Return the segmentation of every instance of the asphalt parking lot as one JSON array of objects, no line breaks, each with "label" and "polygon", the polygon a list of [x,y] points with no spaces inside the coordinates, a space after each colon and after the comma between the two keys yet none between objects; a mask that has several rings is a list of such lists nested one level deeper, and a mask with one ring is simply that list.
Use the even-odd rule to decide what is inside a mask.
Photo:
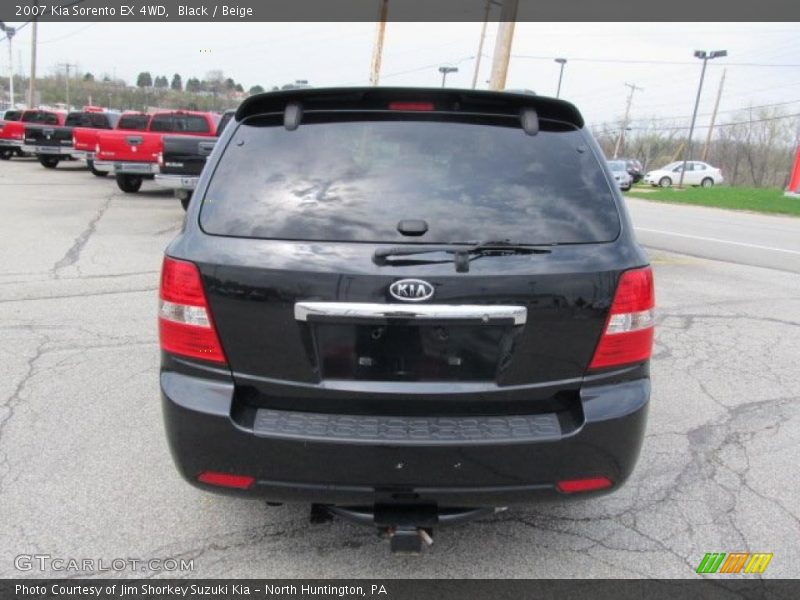
[{"label": "asphalt parking lot", "polygon": [[267,507],[263,502],[208,495],[186,485],[174,470],[163,435],[157,384],[156,293],[162,250],[180,228],[184,213],[177,201],[148,182],[139,195],[123,195],[111,180],[96,179],[74,163],[49,172],[30,159],[0,163],[0,403],[0,577],[93,576],[92,572],[17,571],[14,560],[20,553],[111,560],[118,557],[194,559],[194,571],[182,575],[217,577],[690,577],[706,552],[772,552],[774,556],[764,577],[795,577],[800,559],[800,478],[796,477],[800,430],[800,274],[650,249],[656,273],[658,316],[650,422],[640,462],[628,485],[613,495],[594,500],[520,507],[468,525],[438,531],[434,546],[421,557],[395,557],[371,530],[343,523],[309,524],[307,506]]}]

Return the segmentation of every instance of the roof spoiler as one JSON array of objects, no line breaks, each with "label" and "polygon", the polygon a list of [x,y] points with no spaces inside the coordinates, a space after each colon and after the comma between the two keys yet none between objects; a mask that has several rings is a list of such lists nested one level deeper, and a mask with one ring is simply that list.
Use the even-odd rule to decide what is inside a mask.
[{"label": "roof spoiler", "polygon": [[241,121],[252,116],[268,114],[282,114],[286,130],[296,130],[305,114],[317,111],[388,111],[390,103],[432,103],[435,111],[471,113],[515,117],[527,135],[537,135],[541,120],[560,121],[578,128],[583,128],[585,123],[581,114],[575,106],[565,100],[529,94],[489,91],[433,88],[403,88],[359,87],[355,88],[316,88],[284,90],[253,95],[244,100],[236,111],[236,120]]}]

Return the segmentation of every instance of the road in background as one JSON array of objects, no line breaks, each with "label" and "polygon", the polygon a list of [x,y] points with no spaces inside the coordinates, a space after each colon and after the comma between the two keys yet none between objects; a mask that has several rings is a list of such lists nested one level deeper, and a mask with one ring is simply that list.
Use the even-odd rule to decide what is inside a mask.
[{"label": "road in background", "polygon": [[[688,205],[625,198],[632,217],[639,242],[644,246],[746,265],[761,266],[800,273],[800,217],[777,216]],[[787,199],[786,202],[800,202],[800,199]]]},{"label": "road in background", "polygon": [[[176,200],[146,182],[141,194],[121,194],[112,179],[98,179],[71,164],[47,171],[34,161],[0,162],[0,240],[0,507],[0,577],[103,576],[108,573],[15,571],[14,557],[24,553],[111,561],[117,557],[194,559],[194,571],[155,575],[173,577],[495,577],[499,578],[692,577],[705,552],[774,552],[765,577],[795,577],[800,560],[800,478],[796,477],[800,426],[800,275],[650,250],[656,277],[658,308],[650,418],[639,463],[627,485],[608,497],[522,506],[468,525],[437,530],[434,544],[421,558],[394,557],[373,530],[340,522],[310,525],[308,505],[267,506],[265,502],[207,494],[186,484],[175,471],[165,439],[158,392],[157,289],[162,250],[180,228],[184,214]],[[635,202],[636,220],[646,228],[664,229],[667,217],[644,223],[651,205]],[[653,207],[667,215],[673,206]]]}]

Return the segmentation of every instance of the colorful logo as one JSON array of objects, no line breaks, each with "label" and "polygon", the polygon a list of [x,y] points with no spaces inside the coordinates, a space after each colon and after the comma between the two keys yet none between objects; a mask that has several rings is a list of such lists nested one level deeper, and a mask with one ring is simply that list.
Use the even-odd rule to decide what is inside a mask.
[{"label": "colorful logo", "polygon": [[716,573],[731,574],[737,574],[741,572],[748,574],[762,574],[766,569],[773,556],[773,553],[756,553],[740,552],[738,553],[706,553],[696,570],[697,574],[712,574]]}]

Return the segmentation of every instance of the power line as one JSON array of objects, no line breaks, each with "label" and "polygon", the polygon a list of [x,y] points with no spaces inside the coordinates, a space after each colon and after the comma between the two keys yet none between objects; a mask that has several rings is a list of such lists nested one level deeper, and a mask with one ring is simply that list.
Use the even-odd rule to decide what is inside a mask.
[{"label": "power line", "polygon": [[[593,63],[628,64],[661,65],[695,65],[696,63],[685,61],[675,61],[652,59],[648,60],[642,59],[620,59],[610,58],[606,59],[581,57],[569,57],[569,61]],[[780,67],[799,68],[800,64],[779,64],[773,63],[735,62],[728,62],[724,63],[718,63],[722,66],[763,67]],[[523,59],[551,61],[558,57],[552,56],[518,55],[512,55],[512,58]]]},{"label": "power line", "polygon": [[[794,100],[790,101],[780,102],[759,105],[747,106],[734,109],[728,109],[717,112],[720,114],[735,113],[747,110],[773,107],[786,105],[800,103],[800,100]],[[684,115],[680,116],[674,116],[660,117],[631,119],[632,122],[646,122],[665,121],[687,119],[691,118],[691,115]],[[697,115],[701,117],[710,116],[712,113],[704,113]]]},{"label": "power line", "polygon": [[[742,121],[725,123],[715,125],[715,128],[729,127],[739,125],[745,125],[793,118],[800,117],[800,113],[793,113],[793,114]],[[630,129],[638,131],[671,131],[688,130],[689,126],[677,126],[673,127],[659,127],[655,128],[643,127],[635,127]],[[603,130],[596,133],[607,134],[616,133],[618,129]],[[694,129],[708,129],[711,125],[696,125]]]}]

